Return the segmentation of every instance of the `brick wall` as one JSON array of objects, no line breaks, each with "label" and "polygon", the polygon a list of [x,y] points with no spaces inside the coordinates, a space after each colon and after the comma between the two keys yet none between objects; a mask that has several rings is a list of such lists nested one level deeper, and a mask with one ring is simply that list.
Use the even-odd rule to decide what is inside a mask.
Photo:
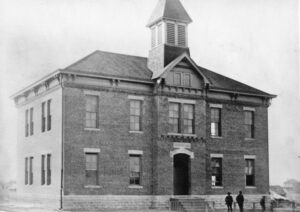
[{"label": "brick wall", "polygon": [[[64,143],[65,155],[64,153],[65,168],[64,191],[66,195],[70,195],[74,194],[78,195],[91,194],[95,195],[104,194],[122,195],[123,194],[134,195],[151,194],[151,183],[152,161],[151,150],[152,138],[151,140],[152,127],[151,98],[144,95],[143,112],[143,134],[129,132],[129,103],[128,94],[124,93],[99,91],[100,125],[98,131],[85,130],[85,102],[83,89],[71,88],[65,88],[64,94],[65,102],[65,112],[64,116],[65,124]],[[85,188],[85,167],[84,148],[100,148],[99,161],[99,173],[98,177],[101,188]],[[142,161],[142,184],[143,188],[137,189],[128,188],[129,184],[129,159],[128,150],[143,150]]]},{"label": "brick wall", "polygon": [[[245,105],[236,103],[234,104],[224,103],[222,110],[222,138],[215,138],[207,137],[207,164],[209,164],[210,158],[210,153],[218,153],[223,154],[223,188],[211,188],[211,174],[210,167],[207,165],[207,194],[223,194],[228,192],[228,191],[237,193],[240,190],[247,194],[263,193],[267,193],[269,189],[269,178],[268,155],[268,124],[267,107],[255,107],[255,139],[251,140],[245,139],[244,122],[244,112],[243,108]],[[255,187],[251,188],[245,188],[245,175],[244,171],[245,165],[244,155],[256,155],[255,164]],[[207,107],[208,120],[207,125],[207,135],[210,135],[210,108]]]}]

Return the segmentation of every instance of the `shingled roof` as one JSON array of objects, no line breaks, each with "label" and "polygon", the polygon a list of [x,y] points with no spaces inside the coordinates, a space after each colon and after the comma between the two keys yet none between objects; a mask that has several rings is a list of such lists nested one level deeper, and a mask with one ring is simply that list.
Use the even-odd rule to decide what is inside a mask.
[{"label": "shingled roof", "polygon": [[153,11],[151,16],[148,22],[147,26],[150,26],[156,22],[163,19],[178,21],[186,23],[188,23],[192,22],[192,20],[183,6],[179,0],[159,0],[158,4],[157,5]]},{"label": "shingled roof", "polygon": [[[107,52],[101,51],[96,51],[91,54],[75,63],[65,68],[64,71],[70,71],[80,73],[91,73],[100,75],[105,76],[112,76],[124,78],[151,81],[153,73],[147,66],[147,57],[142,57],[127,55]],[[271,97],[275,96],[247,85],[237,81],[214,72],[199,66],[198,66],[201,71],[205,76],[211,83],[210,87],[216,89],[232,92],[238,92],[250,94]]]}]

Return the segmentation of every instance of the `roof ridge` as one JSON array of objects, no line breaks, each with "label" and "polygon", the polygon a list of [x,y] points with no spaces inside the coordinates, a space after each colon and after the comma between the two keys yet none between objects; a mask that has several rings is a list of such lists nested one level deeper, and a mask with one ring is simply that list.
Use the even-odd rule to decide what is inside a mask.
[{"label": "roof ridge", "polygon": [[132,55],[123,53],[111,52],[101,50],[97,50],[93,53],[99,53],[100,52],[110,54],[118,55],[127,56],[140,58],[147,59],[147,57],[145,56]]}]

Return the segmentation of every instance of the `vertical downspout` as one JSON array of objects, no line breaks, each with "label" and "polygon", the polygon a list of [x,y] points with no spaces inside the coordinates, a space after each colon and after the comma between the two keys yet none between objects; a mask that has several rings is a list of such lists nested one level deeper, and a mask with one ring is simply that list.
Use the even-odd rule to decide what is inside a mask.
[{"label": "vertical downspout", "polygon": [[61,142],[61,178],[60,195],[60,210],[63,210],[63,185],[64,163],[64,93],[63,78],[61,74],[60,78],[61,82],[62,94],[62,112],[61,116],[62,120],[61,126],[62,128],[61,135],[62,133]]}]

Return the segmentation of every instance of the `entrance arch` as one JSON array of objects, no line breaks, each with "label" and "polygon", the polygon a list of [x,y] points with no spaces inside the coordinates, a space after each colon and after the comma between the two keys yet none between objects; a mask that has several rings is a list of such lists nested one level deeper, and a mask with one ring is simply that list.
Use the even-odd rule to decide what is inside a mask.
[{"label": "entrance arch", "polygon": [[190,193],[190,189],[191,185],[190,180],[190,155],[182,153],[178,153],[180,154],[175,154],[173,158],[173,181],[174,195],[189,195]]}]

